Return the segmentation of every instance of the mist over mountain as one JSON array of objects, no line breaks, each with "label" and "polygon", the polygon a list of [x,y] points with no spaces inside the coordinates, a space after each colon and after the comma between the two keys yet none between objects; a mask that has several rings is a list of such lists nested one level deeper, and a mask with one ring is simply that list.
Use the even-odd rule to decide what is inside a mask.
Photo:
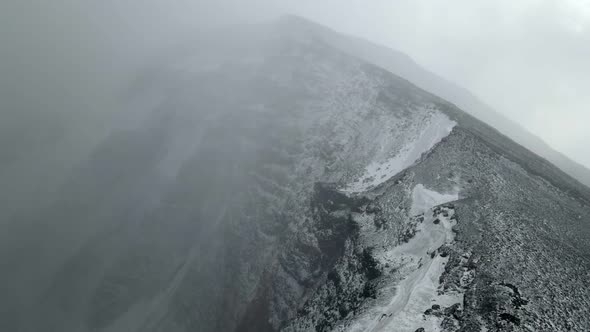
[{"label": "mist over mountain", "polygon": [[358,57],[387,70],[408,80],[414,84],[453,103],[463,110],[492,126],[522,145],[554,164],[587,186],[590,186],[590,170],[563,155],[550,147],[540,139],[531,134],[519,125],[511,121],[476,98],[467,90],[456,85],[426,70],[418,65],[407,55],[380,45],[375,44],[362,39],[343,35],[328,28],[296,16],[288,16],[291,25],[301,33],[310,33],[339,49]]},{"label": "mist over mountain", "polygon": [[[119,94],[124,103],[110,113],[79,121],[96,123],[95,131],[72,130],[52,114],[41,119],[26,106],[14,122],[44,121],[43,131],[31,126],[20,145],[2,144],[9,158],[2,165],[2,180],[14,191],[2,189],[4,231],[0,237],[0,331],[524,331],[584,331],[589,329],[590,287],[590,194],[588,170],[565,158],[473,97],[470,93],[425,70],[402,53],[327,28],[293,15],[266,23],[228,26],[212,35],[196,36],[191,44],[146,60]],[[19,174],[36,174],[49,182],[22,189]],[[19,135],[6,128],[2,133],[8,139]],[[36,187],[51,188],[29,197]]]}]

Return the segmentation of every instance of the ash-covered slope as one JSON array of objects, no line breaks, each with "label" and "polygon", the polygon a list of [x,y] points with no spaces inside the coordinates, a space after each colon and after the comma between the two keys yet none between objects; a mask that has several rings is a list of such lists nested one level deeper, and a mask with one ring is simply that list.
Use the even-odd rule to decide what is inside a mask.
[{"label": "ash-covered slope", "polygon": [[191,331],[362,330],[425,331],[588,330],[590,251],[590,191],[560,170],[450,104],[396,76],[309,35],[295,33],[281,24],[236,29],[224,40],[204,41],[198,49],[143,76],[131,98],[136,108],[71,176],[53,205],[36,218],[20,245],[3,252],[2,298],[0,302],[0,331]]}]

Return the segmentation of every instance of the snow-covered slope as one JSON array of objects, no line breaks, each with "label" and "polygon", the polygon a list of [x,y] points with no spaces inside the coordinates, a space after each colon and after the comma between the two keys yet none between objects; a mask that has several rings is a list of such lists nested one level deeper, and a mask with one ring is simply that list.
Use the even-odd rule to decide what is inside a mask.
[{"label": "snow-covered slope", "polygon": [[422,155],[427,152],[449,134],[456,123],[440,112],[430,112],[426,119],[421,119],[409,125],[401,121],[394,122],[395,126],[386,126],[386,130],[390,137],[380,137],[377,144],[380,146],[379,152],[388,156],[386,159],[381,161],[379,157],[372,161],[366,166],[365,171],[360,178],[344,187],[343,190],[351,193],[364,191],[368,189],[373,188],[393,177],[419,160]]},{"label": "snow-covered slope", "polygon": [[425,188],[422,184],[419,184],[414,187],[412,194],[412,206],[410,210],[410,215],[414,216],[420,214],[424,214],[430,209],[438,205],[457,200],[459,199],[458,193],[448,193],[442,194]]},{"label": "snow-covered slope", "polygon": [[415,332],[418,328],[426,326],[425,331],[439,331],[442,318],[434,316],[423,317],[423,313],[434,305],[446,308],[456,304],[463,305],[463,293],[457,292],[439,293],[440,279],[444,271],[444,267],[448,262],[449,256],[442,257],[437,250],[444,245],[452,244],[455,236],[451,229],[457,224],[454,218],[454,209],[447,207],[433,211],[433,207],[459,199],[457,194],[442,194],[424,188],[423,184],[417,184],[413,190],[412,199],[411,214],[420,211],[420,222],[416,228],[416,235],[407,242],[395,247],[377,248],[373,253],[380,264],[389,266],[389,269],[399,271],[400,281],[386,286],[382,291],[381,302],[371,308],[361,316],[353,320],[345,329],[349,331],[404,331]]},{"label": "snow-covered slope", "polygon": [[287,25],[272,25],[240,30],[237,34],[201,43],[197,49],[167,61],[140,80],[131,98],[134,112],[123,116],[118,128],[70,174],[54,205],[37,214],[34,233],[3,254],[0,307],[0,330],[73,332],[239,331],[424,330],[463,331],[587,330],[590,326],[588,276],[590,193],[550,164],[445,101],[368,62]]},{"label": "snow-covered slope", "polygon": [[559,168],[587,186],[590,186],[590,170],[570,159],[552,148],[543,141],[518,124],[510,120],[487,105],[472,94],[468,90],[430,72],[422,67],[405,54],[381,45],[375,44],[363,39],[341,34],[326,27],[297,16],[290,15],[281,18],[281,24],[288,26],[287,30],[300,35],[313,36],[337,48],[387,70],[406,79],[420,87],[453,103],[466,112],[492,126],[515,141],[559,167]]}]

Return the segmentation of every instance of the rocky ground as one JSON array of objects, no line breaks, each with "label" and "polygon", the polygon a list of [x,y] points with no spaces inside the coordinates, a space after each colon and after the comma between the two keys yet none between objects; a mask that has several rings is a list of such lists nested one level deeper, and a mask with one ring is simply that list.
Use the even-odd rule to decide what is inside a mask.
[{"label": "rocky ground", "polygon": [[[542,178],[532,176],[519,165],[498,154],[481,139],[461,129],[461,125],[415,165],[372,191],[360,193],[355,196],[369,199],[361,213],[350,213],[362,232],[349,241],[357,246],[328,273],[344,277],[338,284],[347,284],[345,293],[328,278],[322,282],[314,296],[301,305],[306,311],[298,313],[284,330],[409,331],[586,331],[590,323],[583,313],[587,307],[589,287],[586,283],[589,273],[587,220],[588,204],[569,196]],[[430,188],[449,193],[460,188],[457,200],[434,205],[424,214],[412,215],[412,205],[421,200],[411,194],[412,188],[423,187],[423,183]],[[355,280],[348,261],[354,252],[367,252],[371,252],[376,268],[372,279]],[[428,242],[434,227],[453,229],[446,239],[439,235],[439,242]],[[407,251],[415,251],[412,256],[407,257]],[[347,293],[356,290],[352,297]],[[371,292],[363,292],[368,286]]]}]

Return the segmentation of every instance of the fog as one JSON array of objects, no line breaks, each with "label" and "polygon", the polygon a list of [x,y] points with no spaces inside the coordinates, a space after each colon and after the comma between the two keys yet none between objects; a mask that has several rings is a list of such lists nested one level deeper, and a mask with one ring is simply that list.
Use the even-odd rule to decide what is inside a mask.
[{"label": "fog", "polygon": [[[4,1],[1,9],[3,146],[14,131],[26,132],[19,140],[31,143],[55,138],[57,128],[73,129],[82,121],[91,121],[92,132],[82,130],[87,135],[94,135],[100,123],[95,117],[117,110],[117,99],[140,67],[172,46],[190,43],[191,36],[215,26],[237,23],[266,21],[287,12],[304,16],[343,32],[363,37],[406,53],[428,69],[465,87],[494,108],[520,124],[571,158],[590,167],[590,155],[585,145],[590,139],[586,126],[590,118],[587,108],[590,101],[586,89],[590,82],[589,3],[584,1],[497,1],[440,3],[427,1],[298,1],[249,1],[247,5],[240,1],[121,1],[81,2],[72,0],[46,1]],[[4,160],[12,158],[18,149],[10,146]]]},{"label": "fog", "polygon": [[[173,283],[188,282],[185,288],[219,296],[218,308],[238,310],[222,296],[225,286],[240,288],[230,272],[210,289],[206,282],[191,284],[192,280],[217,281],[219,262],[230,264],[242,249],[251,249],[253,263],[243,270],[253,274],[253,281],[262,275],[265,250],[274,246],[272,234],[284,231],[275,221],[298,217],[279,214],[286,200],[297,215],[301,197],[314,184],[293,181],[304,188],[287,193],[290,176],[289,154],[302,148],[291,143],[291,123],[264,116],[265,106],[255,105],[258,118],[250,119],[241,113],[242,99],[253,103],[259,98],[286,108],[300,95],[274,96],[276,85],[246,86],[238,79],[207,77],[208,81],[193,80],[195,91],[185,88],[182,74],[168,81],[165,69],[150,87],[150,75],[182,58],[186,50],[193,51],[216,39],[232,38],[240,42],[241,51],[258,47],[247,27],[274,20],[285,14],[296,14],[343,33],[363,38],[375,44],[320,29],[333,46],[392,71],[397,69],[435,93],[452,95],[458,91],[450,81],[468,90],[493,109],[522,126],[570,158],[590,168],[589,133],[590,39],[590,4],[583,1],[469,1],[439,2],[435,1],[241,0],[200,1],[120,0],[89,1],[69,0],[12,0],[0,2],[0,242],[0,288],[0,327],[29,326],[51,322],[78,331],[75,324],[87,324],[84,328],[125,325],[115,320],[149,293],[143,289],[128,293],[132,299],[110,311],[109,277],[135,275],[134,264],[147,256],[156,272],[142,287],[157,289],[150,297]],[[574,189],[580,184],[534,160],[530,163]],[[263,188],[274,185],[271,192],[249,200],[250,181]],[[306,165],[312,175],[322,174],[324,166],[310,157]],[[204,113],[219,109],[236,122],[228,124]],[[256,144],[237,144],[232,134],[237,122],[242,135]],[[79,303],[96,305],[89,318],[76,310]],[[27,325],[29,309],[48,316]],[[249,172],[262,172],[264,162],[278,164],[258,179]],[[166,312],[170,299],[157,299],[155,312]],[[150,320],[132,314],[127,318],[136,325]],[[501,128],[520,138],[519,128],[508,126]],[[226,236],[233,231],[245,231],[236,238]],[[272,145],[276,138],[288,153]],[[200,249],[211,254],[199,260]],[[105,294],[95,291],[107,283]],[[523,150],[509,151],[520,158]],[[135,286],[135,280],[122,278],[125,282]],[[398,82],[405,89],[399,95],[413,90]],[[418,65],[449,81],[433,76]],[[467,106],[473,97],[466,93]],[[222,74],[234,73],[225,67]],[[196,306],[208,307],[202,300]],[[137,311],[149,316],[150,310]],[[259,133],[259,126],[269,130]],[[178,113],[167,117],[167,111]]]},{"label": "fog", "polygon": [[111,117],[125,109],[122,100],[139,73],[183,46],[190,45],[196,36],[229,24],[254,23],[269,21],[285,13],[292,13],[306,17],[344,33],[359,36],[405,53],[427,69],[466,88],[497,111],[521,125],[559,151],[590,168],[588,124],[590,120],[588,87],[590,83],[590,8],[588,2],[572,0],[564,1],[456,1],[451,4],[425,1],[314,1],[260,0],[244,3],[236,0],[212,1],[117,1],[83,2],[71,0],[47,1],[5,1],[0,5],[1,99],[0,145],[5,179],[15,188],[10,198],[27,204],[38,193],[52,190],[69,167],[84,157],[91,146],[106,136],[113,125]]}]

